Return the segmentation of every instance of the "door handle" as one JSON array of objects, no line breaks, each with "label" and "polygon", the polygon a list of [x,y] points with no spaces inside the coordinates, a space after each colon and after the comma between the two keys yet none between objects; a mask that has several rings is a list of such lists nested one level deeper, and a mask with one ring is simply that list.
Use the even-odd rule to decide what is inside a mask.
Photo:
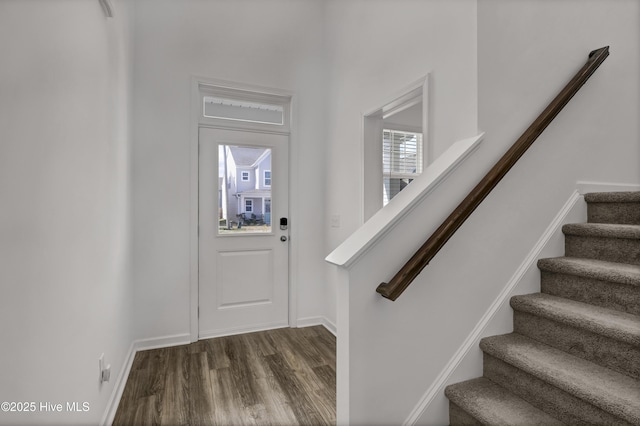
[{"label": "door handle", "polygon": [[288,238],[286,237],[288,236],[284,236],[284,235],[280,237],[280,239],[282,242],[286,242]]}]

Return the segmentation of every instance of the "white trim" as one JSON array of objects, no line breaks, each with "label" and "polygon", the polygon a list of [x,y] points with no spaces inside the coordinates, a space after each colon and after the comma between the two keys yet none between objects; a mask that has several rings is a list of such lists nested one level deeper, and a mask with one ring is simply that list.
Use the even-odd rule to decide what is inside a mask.
[{"label": "white trim", "polygon": [[484,133],[477,136],[457,142],[453,145],[435,161],[423,170],[422,174],[414,179],[412,183],[392,199],[384,208],[380,210],[358,229],[330,254],[324,259],[330,263],[348,268],[388,233],[425,198],[478,147],[483,138]]},{"label": "white trim", "polygon": [[[237,129],[238,127],[201,123],[200,86],[213,86],[259,93],[266,96],[289,98],[289,108],[286,108],[289,122],[288,131],[275,131],[264,128],[252,128],[245,131],[265,133],[285,134],[289,136],[289,222],[290,234],[297,235],[298,227],[295,220],[290,219],[296,217],[298,212],[299,174],[299,150],[297,145],[298,135],[298,121],[297,116],[298,98],[295,92],[192,75],[191,80],[191,86],[190,161],[190,245],[190,336],[191,342],[197,341],[199,324],[198,315],[198,257],[198,172],[199,128]],[[299,245],[296,238],[291,238],[289,245],[289,326],[295,327],[297,323],[297,298]]]},{"label": "white trim", "polygon": [[[295,218],[299,217],[299,196],[301,189],[299,185],[300,179],[300,151],[297,141],[299,140],[298,129],[298,95],[292,92],[289,111],[291,115],[290,120],[289,155],[289,210],[288,225],[290,230],[289,235],[295,238],[289,238],[289,320],[289,327],[297,327],[298,306],[299,260],[299,247],[298,239],[294,237],[300,234],[298,224]],[[274,220],[273,215],[271,219],[273,227]],[[275,220],[279,220],[276,216]]]},{"label": "white trim", "polygon": [[199,340],[215,338],[228,336],[242,334],[281,328],[285,328],[289,327],[288,322],[275,322],[273,323],[269,323],[256,326],[243,326],[222,330],[214,330],[201,332]]},{"label": "white trim", "polygon": [[400,89],[390,96],[386,97],[384,101],[377,103],[377,106],[367,109],[363,116],[370,116],[379,113],[385,118],[409,108],[417,104],[417,100],[421,95],[424,100],[424,89],[426,84],[428,83],[430,71],[418,79]]},{"label": "white trim", "polygon": [[112,424],[128,378],[136,352],[134,342],[132,342],[129,348],[125,361],[116,381],[102,418],[99,424],[105,426]]},{"label": "white trim", "polygon": [[336,325],[324,316],[319,316],[315,317],[311,317],[299,318],[297,322],[297,327],[301,328],[320,325],[324,326],[325,328],[335,336],[337,336],[337,329]]},{"label": "white trim", "polygon": [[190,335],[187,333],[178,334],[154,338],[139,339],[134,341],[134,345],[136,352],[141,351],[153,349],[164,348],[175,346],[183,345],[191,343],[190,339]]},{"label": "white trim", "polygon": [[422,130],[420,127],[402,124],[399,124],[391,122],[383,121],[383,128],[385,129],[410,133],[414,133],[423,134]]},{"label": "white trim", "polygon": [[199,128],[205,128],[223,130],[230,130],[250,132],[264,134],[290,135],[290,132],[276,131],[271,131],[263,129],[253,129],[249,128],[244,130],[237,127],[230,126],[216,125],[208,123],[198,123]]},{"label": "white trim", "polygon": [[587,193],[594,192],[615,192],[636,191],[640,191],[640,184],[618,183],[609,183],[593,182],[577,181],[577,189],[579,193],[583,195]]},{"label": "white trim", "polygon": [[113,389],[102,418],[99,424],[104,426],[112,424],[131,370],[137,352],[152,349],[162,348],[187,344],[191,343],[189,334],[185,333],[176,335],[168,336],[157,338],[141,339],[133,341],[130,346],[124,363]]},{"label": "white trim", "polygon": [[432,110],[431,110],[430,106],[433,101],[431,97],[430,91],[432,75],[428,72],[424,78],[425,80],[423,86],[422,111],[422,117],[423,121],[422,123],[423,145],[423,167],[426,167],[430,164],[435,161],[433,145],[433,130],[429,123],[432,122],[431,117]]},{"label": "white trim", "polygon": [[336,313],[337,329],[339,332],[336,337],[337,344],[336,357],[336,425],[350,425],[350,367],[351,363],[350,350],[350,318],[349,314],[350,298],[349,272],[344,268],[336,268],[336,274],[335,278],[337,290],[336,295],[337,300]]},{"label": "white trim", "polygon": [[[420,104],[423,95],[422,86],[423,81],[419,81],[410,86],[414,88],[381,107],[382,116],[383,120],[408,109],[416,105]],[[427,79],[425,78],[421,79],[422,80]]]},{"label": "white trim", "polygon": [[190,222],[189,226],[190,248],[190,266],[189,270],[190,294],[190,342],[198,341],[199,320],[198,316],[199,296],[199,288],[198,284],[199,276],[199,186],[199,136],[200,122],[199,118],[200,110],[200,84],[202,79],[192,76],[191,81],[192,89],[191,98],[190,149]]},{"label": "white trim", "polygon": [[514,291],[530,269],[537,267],[537,261],[541,256],[542,251],[555,235],[561,234],[561,227],[569,221],[572,214],[583,198],[576,189],[572,194],[529,253],[498,296],[429,388],[404,422],[403,425],[413,425],[418,421],[436,396],[443,394],[445,388],[456,369],[471,350],[477,347],[480,339],[484,336],[485,330],[501,307],[508,303]]}]

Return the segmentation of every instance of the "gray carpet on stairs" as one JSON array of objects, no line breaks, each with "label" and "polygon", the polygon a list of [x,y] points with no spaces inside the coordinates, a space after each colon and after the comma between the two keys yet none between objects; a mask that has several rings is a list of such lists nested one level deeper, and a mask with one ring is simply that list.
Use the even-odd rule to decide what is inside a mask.
[{"label": "gray carpet on stairs", "polygon": [[541,272],[541,293],[516,296],[510,300],[514,312],[514,333],[482,339],[480,346],[484,353],[484,376],[448,386],[445,392],[450,401],[450,423],[495,425],[522,424],[640,424],[640,192],[586,193],[588,223],[564,225],[565,256],[538,260],[538,266]]},{"label": "gray carpet on stairs", "polygon": [[584,195],[588,205],[588,222],[595,223],[640,224],[640,192],[613,192],[609,193],[593,193]]}]

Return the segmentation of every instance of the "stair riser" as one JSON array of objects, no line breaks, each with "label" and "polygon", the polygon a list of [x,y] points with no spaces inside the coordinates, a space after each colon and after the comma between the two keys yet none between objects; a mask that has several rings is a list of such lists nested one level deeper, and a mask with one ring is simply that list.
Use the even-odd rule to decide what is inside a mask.
[{"label": "stair riser", "polygon": [[455,426],[482,426],[482,423],[478,421],[465,411],[453,402],[449,402],[449,421],[450,425]]},{"label": "stair riser", "polygon": [[573,235],[565,235],[565,255],[569,257],[577,257],[638,265],[640,264],[640,240],[634,239],[592,237]]},{"label": "stair riser", "polygon": [[545,271],[541,271],[541,292],[590,304],[633,314],[640,315],[640,291],[639,287],[572,275],[562,274]]},{"label": "stair riser", "polygon": [[[557,420],[570,425],[640,425],[640,338],[635,327],[640,327],[640,191],[585,194],[584,199],[587,203],[587,223],[564,224],[562,228],[565,239],[565,258],[541,259],[538,264],[541,271],[541,292],[555,297],[540,294],[516,296],[512,300],[514,333],[482,338],[479,345],[483,353],[483,377],[448,386],[444,393],[450,400],[450,424],[543,424],[547,426]],[[531,412],[531,418],[540,421],[521,421]]]},{"label": "stair riser", "polygon": [[485,377],[504,387],[527,401],[531,404],[555,417],[566,424],[582,425],[589,424],[628,425],[625,421],[606,412],[597,407],[574,396],[517,368],[485,353],[483,367]]},{"label": "stair riser", "polygon": [[514,331],[571,354],[635,378],[640,378],[640,347],[588,331],[525,312],[515,311],[514,316]]},{"label": "stair riser", "polygon": [[640,225],[640,203],[588,203],[587,208],[588,222],[593,223],[626,224]]}]

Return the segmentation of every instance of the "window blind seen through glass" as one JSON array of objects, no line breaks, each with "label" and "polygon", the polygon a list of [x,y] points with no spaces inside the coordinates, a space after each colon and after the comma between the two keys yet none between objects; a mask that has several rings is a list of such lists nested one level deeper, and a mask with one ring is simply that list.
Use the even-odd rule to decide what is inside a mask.
[{"label": "window blind seen through glass", "polygon": [[385,205],[417,176],[422,173],[423,165],[423,157],[422,134],[420,133],[402,131],[387,129],[383,129],[383,204]]}]

